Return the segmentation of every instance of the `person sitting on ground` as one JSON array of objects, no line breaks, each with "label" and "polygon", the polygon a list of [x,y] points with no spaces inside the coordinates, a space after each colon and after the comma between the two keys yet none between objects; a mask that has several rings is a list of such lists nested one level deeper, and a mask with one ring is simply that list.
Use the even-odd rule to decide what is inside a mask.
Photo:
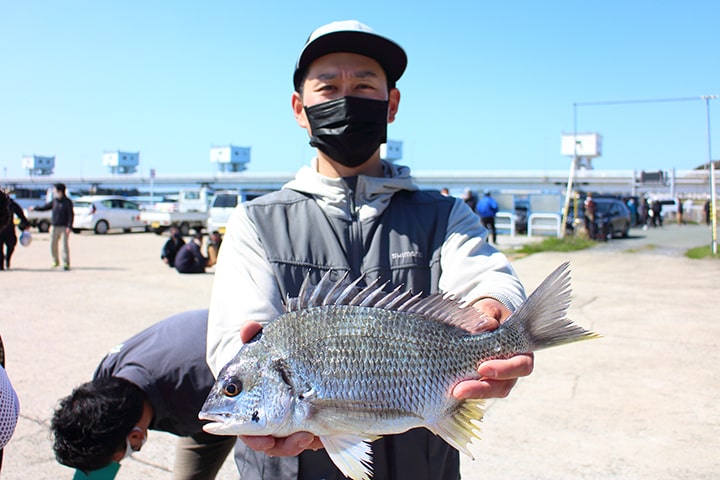
[{"label": "person sitting on ground", "polygon": [[201,249],[202,249],[203,235],[200,231],[193,235],[193,240],[180,248],[175,259],[175,268],[180,273],[204,273],[208,262],[208,258],[203,256]]},{"label": "person sitting on ground", "polygon": [[210,235],[207,249],[208,257],[207,267],[210,267],[216,264],[220,246],[222,242],[222,237],[219,231],[213,231]]},{"label": "person sitting on ground", "polygon": [[177,253],[185,243],[178,227],[173,225],[169,230],[169,238],[165,243],[161,251],[161,258],[170,268],[174,267]]},{"label": "person sitting on ground", "polygon": [[114,478],[120,466],[119,461],[140,450],[148,437],[148,430],[164,431],[178,436],[173,473],[173,479],[194,480],[214,479],[235,442],[235,437],[211,435],[202,431],[202,424],[197,416],[215,380],[205,360],[205,340],[207,332],[207,309],[180,313],[160,321],[111,349],[96,369],[93,380],[79,386],[68,396],[61,400],[50,424],[54,438],[53,450],[59,463],[78,470],[75,478]]}]

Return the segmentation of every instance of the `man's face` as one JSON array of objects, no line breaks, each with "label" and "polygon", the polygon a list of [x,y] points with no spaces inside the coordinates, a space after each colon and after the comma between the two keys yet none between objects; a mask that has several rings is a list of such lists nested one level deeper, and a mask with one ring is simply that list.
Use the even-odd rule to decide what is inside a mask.
[{"label": "man's face", "polygon": [[378,62],[366,56],[349,53],[333,53],[318,58],[309,67],[302,88],[302,96],[296,92],[293,96],[293,109],[298,124],[310,132],[309,125],[303,108],[339,98],[350,96],[389,101],[388,114],[388,123],[393,122],[399,102],[399,91],[395,89],[388,91],[386,74]]}]

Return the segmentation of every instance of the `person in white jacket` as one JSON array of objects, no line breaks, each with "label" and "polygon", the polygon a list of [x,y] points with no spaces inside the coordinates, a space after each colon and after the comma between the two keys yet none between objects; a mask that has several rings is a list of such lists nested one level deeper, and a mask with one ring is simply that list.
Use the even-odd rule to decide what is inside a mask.
[{"label": "person in white jacket", "polygon": [[[402,47],[357,21],[342,21],[320,27],[310,36],[296,63],[292,109],[298,125],[307,130],[318,155],[281,190],[238,206],[230,219],[217,265],[211,300],[207,342],[207,359],[214,376],[260,328],[283,313],[283,299],[296,296],[303,279],[309,273],[333,269],[350,272],[352,279],[363,275],[368,283],[377,278],[423,294],[439,291],[452,293],[480,310],[487,320],[480,329],[495,329],[525,298],[524,289],[505,256],[486,241],[487,233],[479,218],[462,200],[418,190],[408,168],[380,160],[380,145],[386,141],[387,124],[395,120],[401,96],[395,84],[405,70],[407,59]],[[305,431],[284,438],[243,436],[236,447],[236,460],[243,479],[344,479],[321,449],[320,441]],[[456,451],[423,428],[379,440],[385,447],[373,444],[375,478],[459,479],[459,459]],[[505,397],[519,378],[532,373],[533,355],[519,355],[507,360],[492,360],[479,366],[480,380],[460,382],[452,392],[458,399]]]}]

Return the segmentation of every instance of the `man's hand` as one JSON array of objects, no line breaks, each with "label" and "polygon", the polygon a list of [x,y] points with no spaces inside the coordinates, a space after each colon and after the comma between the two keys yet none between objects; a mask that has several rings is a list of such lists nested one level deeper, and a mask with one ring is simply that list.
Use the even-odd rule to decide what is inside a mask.
[{"label": "man's hand", "polygon": [[[472,399],[503,398],[507,396],[517,382],[518,378],[531,375],[534,365],[534,354],[517,355],[505,360],[492,360],[482,363],[478,369],[478,374],[482,377],[478,380],[468,380],[458,383],[453,390],[453,395],[457,400]],[[496,300],[489,298],[483,298],[472,305],[483,315],[484,321],[478,325],[474,333],[485,331],[491,331],[499,327],[500,323],[509,317],[510,313],[509,309]]]},{"label": "man's hand", "polygon": [[307,432],[297,432],[287,437],[281,438],[270,436],[247,436],[243,435],[239,436],[251,450],[261,451],[270,456],[295,456],[310,448],[316,450],[323,447],[320,439]]},{"label": "man's hand", "polygon": [[[323,448],[319,438],[307,432],[298,432],[286,437],[282,438],[270,436],[249,436],[243,435],[239,436],[251,450],[261,451],[271,456],[294,456],[298,455],[303,451],[309,448],[315,450]],[[262,325],[256,322],[247,322],[241,326],[240,335],[243,343],[249,342],[262,329]]]}]

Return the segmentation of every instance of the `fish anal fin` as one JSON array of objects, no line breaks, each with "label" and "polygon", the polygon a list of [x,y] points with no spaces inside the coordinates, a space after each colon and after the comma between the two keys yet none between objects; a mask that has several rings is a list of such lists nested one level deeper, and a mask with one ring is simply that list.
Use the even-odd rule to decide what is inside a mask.
[{"label": "fish anal fin", "polygon": [[468,447],[471,443],[473,438],[480,439],[480,425],[484,412],[484,400],[480,399],[469,399],[464,401],[460,404],[452,415],[445,416],[436,423],[428,424],[427,428],[444,439],[449,444],[472,459],[474,457]]},{"label": "fish anal fin", "polygon": [[322,436],[319,437],[332,461],[344,475],[353,480],[370,480],[372,476],[371,438],[365,438],[359,435],[345,434],[340,435]]}]

